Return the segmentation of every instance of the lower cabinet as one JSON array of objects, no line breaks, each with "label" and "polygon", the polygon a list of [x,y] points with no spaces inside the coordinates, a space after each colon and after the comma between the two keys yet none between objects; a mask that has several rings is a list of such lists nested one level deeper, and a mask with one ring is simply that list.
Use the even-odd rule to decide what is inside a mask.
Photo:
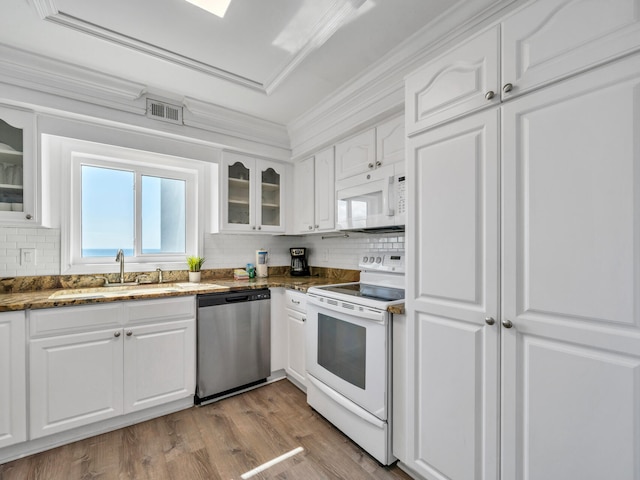
[{"label": "lower cabinet", "polygon": [[306,301],[306,295],[295,291],[287,290],[286,295],[287,345],[287,358],[286,371],[289,376],[303,386],[306,385],[305,342]]},{"label": "lower cabinet", "polygon": [[195,302],[192,296],[183,298],[122,302],[117,303],[30,311],[30,432],[33,439],[191,396],[195,390]]},{"label": "lower cabinet", "polygon": [[10,312],[0,314],[0,449],[26,440],[26,353],[25,320],[24,312]]}]

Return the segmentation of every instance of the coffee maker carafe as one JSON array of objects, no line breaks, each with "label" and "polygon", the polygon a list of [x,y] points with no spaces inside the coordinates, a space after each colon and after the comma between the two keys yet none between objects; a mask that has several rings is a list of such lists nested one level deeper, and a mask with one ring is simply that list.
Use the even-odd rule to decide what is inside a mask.
[{"label": "coffee maker carafe", "polygon": [[293,276],[309,276],[309,269],[306,256],[306,248],[290,248],[291,260],[291,265],[290,274]]}]

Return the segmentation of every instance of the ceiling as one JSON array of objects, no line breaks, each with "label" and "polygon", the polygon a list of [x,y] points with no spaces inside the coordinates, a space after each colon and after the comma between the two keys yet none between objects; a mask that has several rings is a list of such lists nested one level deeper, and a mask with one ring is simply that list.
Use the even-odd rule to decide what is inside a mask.
[{"label": "ceiling", "polygon": [[285,125],[316,105],[348,81],[377,62],[408,38],[456,3],[448,0],[233,0],[224,18],[219,18],[183,0],[7,0],[0,19],[0,43],[86,67],[147,85],[148,92],[180,101],[185,96],[213,103]]}]

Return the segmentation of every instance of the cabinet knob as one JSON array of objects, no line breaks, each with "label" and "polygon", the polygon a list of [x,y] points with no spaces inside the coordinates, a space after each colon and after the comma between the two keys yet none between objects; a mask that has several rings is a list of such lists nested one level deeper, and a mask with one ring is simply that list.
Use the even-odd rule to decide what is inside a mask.
[{"label": "cabinet knob", "polygon": [[313,230],[313,226],[311,225],[309,225],[308,228],[309,230]]},{"label": "cabinet knob", "polygon": [[368,166],[368,168],[372,169],[374,166],[374,164],[373,163],[369,163]]},{"label": "cabinet knob", "polygon": [[27,220],[31,220],[33,218],[31,214],[27,214],[26,217]]},{"label": "cabinet knob", "polygon": [[298,305],[302,302],[292,299],[291,299],[291,302],[297,305]]},{"label": "cabinet knob", "polygon": [[492,317],[485,317],[485,323],[490,326],[494,325],[495,323],[495,319]]},{"label": "cabinet knob", "polygon": [[302,322],[306,322],[306,317],[302,317],[301,320]]},{"label": "cabinet knob", "polygon": [[126,334],[128,337],[132,336],[133,332],[130,330],[126,332]]},{"label": "cabinet knob", "polygon": [[513,89],[513,85],[510,83],[506,83],[503,88],[503,92],[506,93],[511,92]]},{"label": "cabinet knob", "polygon": [[116,337],[116,338],[120,336],[121,334],[121,332],[120,331],[116,331],[115,333],[114,331],[114,337]]},{"label": "cabinet knob", "polygon": [[502,321],[502,323],[503,327],[509,329],[513,327],[513,323],[510,320],[506,319]]},{"label": "cabinet knob", "polygon": [[316,230],[318,227],[319,229],[319,225],[315,225]]},{"label": "cabinet knob", "polygon": [[260,230],[261,230],[261,226],[258,226],[257,229]]},{"label": "cabinet knob", "polygon": [[376,161],[375,165],[377,166],[375,167],[379,167],[383,164],[382,163],[381,161]]},{"label": "cabinet knob", "polygon": [[488,100],[490,100],[494,98],[495,96],[495,92],[493,91],[489,91],[485,94],[485,98]]},{"label": "cabinet knob", "polygon": [[254,226],[251,227],[253,228],[251,229],[256,230],[256,227]]}]

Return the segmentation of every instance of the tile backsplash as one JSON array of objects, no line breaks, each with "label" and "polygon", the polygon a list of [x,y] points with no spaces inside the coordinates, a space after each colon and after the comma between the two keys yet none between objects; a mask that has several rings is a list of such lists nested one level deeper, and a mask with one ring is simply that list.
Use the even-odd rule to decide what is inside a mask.
[{"label": "tile backsplash", "polygon": [[[237,235],[218,234],[214,235],[205,235],[204,255],[206,259],[205,268],[209,269],[242,267],[249,263],[255,263],[255,250],[263,248],[269,250],[269,264],[273,266],[286,266],[290,263],[289,247],[305,247],[309,249],[309,264],[313,266],[349,269],[358,269],[358,255],[363,252],[376,252],[384,250],[404,250],[404,234],[374,234],[350,233],[348,238],[341,237],[338,232],[324,235],[337,238],[323,239],[321,235],[303,236]],[[0,277],[44,275],[60,275],[60,229],[0,227]],[[25,248],[35,248],[36,264],[21,264],[21,251]]]}]

